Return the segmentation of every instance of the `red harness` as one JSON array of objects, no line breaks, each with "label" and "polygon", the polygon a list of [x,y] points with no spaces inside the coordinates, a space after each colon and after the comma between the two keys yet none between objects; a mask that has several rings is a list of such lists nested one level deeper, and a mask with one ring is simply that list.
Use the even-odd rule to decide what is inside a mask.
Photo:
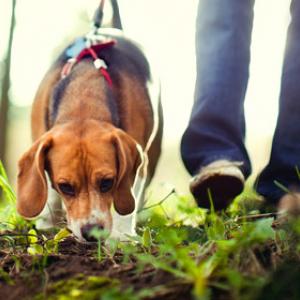
[{"label": "red harness", "polygon": [[102,50],[113,46],[116,42],[115,40],[110,40],[104,42],[98,43],[85,48],[75,57],[73,57],[69,58],[67,62],[65,64],[62,69],[61,76],[63,78],[67,76],[71,71],[75,64],[76,64],[86,57],[92,57],[95,68],[99,70],[107,82],[109,86],[112,86],[112,81],[110,76],[107,70],[107,65],[103,59],[99,58],[99,54]]}]

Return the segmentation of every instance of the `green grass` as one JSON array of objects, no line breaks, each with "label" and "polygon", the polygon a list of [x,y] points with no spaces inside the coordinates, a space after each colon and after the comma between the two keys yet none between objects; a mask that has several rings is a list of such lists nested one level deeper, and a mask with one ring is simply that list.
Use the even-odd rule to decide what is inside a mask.
[{"label": "green grass", "polygon": [[[300,257],[300,219],[294,219],[274,221],[272,214],[260,219],[258,210],[261,200],[248,189],[231,207],[228,211],[221,214],[209,213],[196,207],[190,196],[180,196],[174,192],[142,210],[139,214],[138,236],[128,243],[120,243],[110,239],[105,246],[99,242],[93,254],[101,266],[107,260],[120,268],[133,264],[137,277],[150,267],[172,275],[173,280],[171,285],[158,284],[152,288],[137,289],[134,285],[125,287],[121,280],[103,276],[77,276],[47,284],[47,299],[83,299],[92,300],[101,295],[101,299],[121,300],[156,299],[156,295],[164,295],[179,286],[188,286],[194,299],[239,299],[243,300],[266,299],[300,299],[299,279],[300,275],[299,265]],[[44,273],[49,263],[48,258],[59,253],[59,245],[69,234],[64,229],[49,237],[34,229],[34,223],[25,221],[16,214],[15,207],[16,197],[8,182],[3,166],[0,164],[0,186],[3,190],[1,202],[6,204],[0,207],[0,250],[11,256],[15,261],[15,268],[20,268],[21,272],[30,272],[23,266],[20,257],[26,252],[36,259],[35,272]],[[4,268],[0,268],[0,283],[14,286],[14,280]],[[34,299],[46,299],[43,291],[36,294]],[[119,258],[116,262],[117,253]]]},{"label": "green grass", "polygon": [[12,188],[9,183],[7,175],[3,166],[2,162],[0,160],[0,193],[0,198],[1,196],[0,203],[0,230],[4,230],[6,229],[22,231],[28,229],[27,226],[31,227],[30,223],[23,220],[16,212],[16,196]]}]

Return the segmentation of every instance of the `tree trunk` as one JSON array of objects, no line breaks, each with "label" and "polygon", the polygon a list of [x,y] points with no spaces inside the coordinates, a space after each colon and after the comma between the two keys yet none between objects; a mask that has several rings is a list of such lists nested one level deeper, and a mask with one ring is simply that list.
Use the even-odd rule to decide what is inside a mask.
[{"label": "tree trunk", "polygon": [[7,123],[8,115],[9,101],[10,79],[10,71],[12,51],[13,34],[15,25],[15,14],[16,0],[12,0],[11,17],[9,37],[6,56],[4,61],[2,87],[1,86],[0,111],[0,159],[5,163],[6,136],[7,130]]}]

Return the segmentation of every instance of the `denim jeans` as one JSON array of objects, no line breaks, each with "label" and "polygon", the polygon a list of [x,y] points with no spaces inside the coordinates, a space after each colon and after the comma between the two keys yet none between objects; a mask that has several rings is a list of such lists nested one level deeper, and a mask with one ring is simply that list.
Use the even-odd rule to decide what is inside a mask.
[{"label": "denim jeans", "polygon": [[[215,160],[224,159],[243,162],[241,169],[246,179],[251,174],[251,164],[244,143],[245,132],[244,103],[249,74],[250,50],[254,0],[199,0],[196,34],[197,75],[195,91],[195,99],[189,123],[181,141],[181,150],[183,161],[188,171],[194,176],[202,166],[204,166]],[[281,90],[279,102],[279,114],[273,140],[271,156],[268,164],[259,176],[256,183],[256,190],[274,204],[286,192],[274,182],[277,181],[287,188],[300,186],[300,180],[297,175],[296,166],[300,166],[300,0],[293,0],[291,6],[291,13],[292,19],[288,30],[281,84]]]}]

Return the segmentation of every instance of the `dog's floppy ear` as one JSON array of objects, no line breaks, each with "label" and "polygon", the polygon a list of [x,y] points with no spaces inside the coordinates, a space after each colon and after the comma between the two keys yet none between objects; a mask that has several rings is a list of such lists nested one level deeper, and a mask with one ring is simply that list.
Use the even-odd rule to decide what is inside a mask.
[{"label": "dog's floppy ear", "polygon": [[26,152],[23,155],[19,161],[19,170],[17,182],[17,210],[19,214],[26,218],[32,218],[37,216],[43,209],[47,199],[47,185],[44,167],[45,163],[45,157],[47,150],[51,147],[52,141],[51,135],[47,134],[33,144],[31,148]]},{"label": "dog's floppy ear", "polygon": [[118,167],[116,188],[114,194],[114,206],[117,212],[122,215],[126,215],[132,213],[135,208],[135,200],[133,196],[131,191],[134,181],[136,174],[137,169],[140,162],[140,157],[139,153],[137,149],[137,143],[127,134],[121,130],[116,130],[112,137],[112,141],[116,148],[117,158],[117,163]]}]

